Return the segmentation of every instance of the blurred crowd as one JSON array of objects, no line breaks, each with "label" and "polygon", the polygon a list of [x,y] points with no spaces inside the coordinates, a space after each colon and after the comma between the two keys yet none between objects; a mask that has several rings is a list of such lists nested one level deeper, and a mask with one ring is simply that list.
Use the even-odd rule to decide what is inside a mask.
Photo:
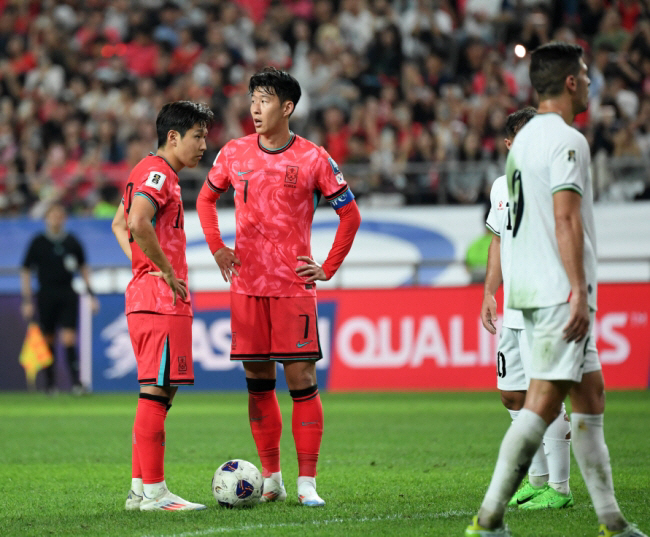
[{"label": "blurred crowd", "polygon": [[505,155],[504,124],[508,114],[527,104],[535,104],[528,76],[529,51],[553,39],[577,43],[585,48],[591,79],[589,111],[576,120],[590,142],[595,160],[610,157],[650,158],[650,15],[647,0],[241,0],[235,1],[163,0],[0,0],[0,214],[39,214],[55,199],[77,213],[112,217],[132,165],[156,147],[155,116],[166,101],[186,99],[208,102],[217,117],[203,162],[206,168],[226,141],[255,131],[249,115],[248,77],[267,64],[290,71],[300,82],[304,92],[292,119],[292,130],[325,147],[342,167],[358,198],[375,192],[399,194],[406,203],[476,203],[486,200],[491,182],[502,173]]}]

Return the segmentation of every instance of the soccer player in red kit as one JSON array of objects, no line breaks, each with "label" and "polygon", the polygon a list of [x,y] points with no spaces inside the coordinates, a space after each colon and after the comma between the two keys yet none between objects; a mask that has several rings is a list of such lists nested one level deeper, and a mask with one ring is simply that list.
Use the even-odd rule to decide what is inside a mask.
[{"label": "soccer player in red kit", "polygon": [[165,419],[179,385],[192,385],[194,381],[192,357],[192,312],[187,285],[186,239],[184,229],[184,217],[178,173],[183,167],[196,167],[205,150],[208,127],[213,120],[213,113],[204,105],[186,101],[165,104],[156,119],[159,150],[141,160],[130,173],[122,202],[113,221],[113,230],[122,249],[132,262],[133,275],[126,291],[126,312],[129,331],[137,362],[140,391],[132,435],[132,486],[126,501],[126,510],[205,510],[204,505],[187,501],[169,492],[164,479]]},{"label": "soccer player in red kit", "polygon": [[[256,133],[227,143],[217,156],[197,200],[197,208],[204,234],[224,279],[231,283],[231,320],[232,334],[231,359],[243,361],[249,395],[249,421],[265,477],[262,501],[280,501],[286,498],[280,465],[280,443],[282,419],[275,391],[277,361],[282,362],[293,405],[292,429],[299,463],[297,490],[301,505],[322,507],[325,503],[316,492],[315,476],[323,429],[323,411],[318,391],[315,362],[322,357],[318,336],[315,281],[330,280],[349,251],[360,222],[360,215],[354,197],[336,164],[323,149],[289,131],[289,119],[301,95],[299,83],[287,73],[267,67],[250,78],[251,111]],[[340,222],[333,245],[322,267],[312,259],[310,245],[312,217],[321,193],[337,212]],[[215,201],[232,185],[235,190],[236,224],[236,243],[234,251],[223,243],[219,230]]]}]

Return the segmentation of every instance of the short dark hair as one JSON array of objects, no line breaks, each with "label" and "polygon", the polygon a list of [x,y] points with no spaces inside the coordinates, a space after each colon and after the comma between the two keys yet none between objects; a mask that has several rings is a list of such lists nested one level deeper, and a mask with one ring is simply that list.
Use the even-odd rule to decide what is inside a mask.
[{"label": "short dark hair", "polygon": [[509,139],[513,139],[515,136],[521,129],[525,125],[537,114],[537,110],[533,107],[528,106],[509,115],[506,120],[505,131],[506,129],[506,135]]},{"label": "short dark hair", "polygon": [[197,103],[189,101],[177,101],[165,104],[160,111],[156,120],[156,128],[158,140],[158,147],[161,148],[166,145],[168,132],[172,130],[177,132],[183,137],[187,131],[193,128],[197,123],[203,127],[209,127],[214,120],[214,115],[208,106],[202,103]]},{"label": "short dark hair", "polygon": [[563,91],[566,77],[571,75],[578,76],[580,69],[580,60],[583,54],[582,46],[559,42],[553,42],[540,46],[531,53],[531,62],[529,70],[530,78],[533,87],[541,97],[552,97],[560,95]]},{"label": "short dark hair", "polygon": [[273,67],[266,67],[251,77],[249,83],[249,93],[252,95],[256,89],[272,95],[277,95],[281,103],[288,101],[294,102],[294,110],[301,96],[301,89],[297,80],[287,72],[279,70]]},{"label": "short dark hair", "polygon": [[48,205],[44,213],[44,217],[46,217],[47,218],[50,213],[54,210],[61,210],[67,217],[67,212],[68,212],[65,206],[62,202],[58,201],[55,201]]}]

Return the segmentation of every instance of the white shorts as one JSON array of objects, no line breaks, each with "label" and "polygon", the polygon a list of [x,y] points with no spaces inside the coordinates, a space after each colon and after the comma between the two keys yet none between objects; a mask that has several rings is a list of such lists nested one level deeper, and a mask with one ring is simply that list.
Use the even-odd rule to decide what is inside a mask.
[{"label": "white shorts", "polygon": [[528,342],[523,330],[503,327],[499,339],[497,355],[497,386],[500,391],[527,391],[529,383],[529,376],[525,373],[529,370],[531,359]]},{"label": "white shorts", "polygon": [[531,363],[529,373],[529,378],[544,380],[568,380],[576,382],[580,382],[584,373],[588,373],[601,370],[598,353],[593,336],[594,312],[590,311],[590,324],[588,336],[579,342],[566,342],[563,331],[569,319],[570,307],[568,302],[551,307],[523,310],[526,336],[531,350]]}]

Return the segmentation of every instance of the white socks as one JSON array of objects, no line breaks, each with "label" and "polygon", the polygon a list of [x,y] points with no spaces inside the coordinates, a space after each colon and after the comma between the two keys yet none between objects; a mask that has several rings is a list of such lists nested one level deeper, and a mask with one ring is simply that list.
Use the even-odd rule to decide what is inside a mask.
[{"label": "white socks", "polygon": [[132,478],[132,482],[131,489],[136,495],[141,496],[143,495],[143,482],[142,478]]},{"label": "white socks", "polygon": [[150,499],[155,499],[162,495],[162,494],[167,491],[166,481],[161,482],[152,484],[143,484],[143,488],[144,496]]},{"label": "white socks", "polygon": [[[532,486],[538,488],[543,486],[548,482],[551,487],[563,494],[569,494],[570,456],[570,441],[567,437],[572,430],[567,416],[565,406],[563,402],[559,416],[551,423],[544,434],[543,441],[532,459],[528,472],[529,481]],[[508,410],[514,422],[521,411]]]},{"label": "white socks", "polygon": [[581,414],[573,412],[571,416],[571,420],[573,435],[573,450],[593,503],[599,522],[606,525],[610,529],[622,529],[628,525],[620,511],[615,497],[608,449],[605,443],[603,421],[603,414]]},{"label": "white socks", "polygon": [[481,525],[488,528],[495,528],[501,524],[506,505],[527,471],[531,461],[541,442],[547,426],[543,419],[535,413],[526,409],[522,409],[516,419],[511,425],[503,439],[492,479],[480,509],[478,517]]},{"label": "white socks", "polygon": [[278,472],[274,472],[268,477],[270,478],[277,482],[278,484],[283,485],[283,483],[282,472],[280,471]]},{"label": "white socks", "polygon": [[571,426],[566,413],[566,409],[563,402],[562,407],[559,415],[548,427],[544,435],[543,443],[548,467],[549,485],[561,494],[568,495],[570,491],[569,487],[570,467],[570,441]]},{"label": "white socks", "polygon": [[[547,458],[544,449],[544,443],[542,443],[533,457],[528,472],[529,481],[531,485],[538,488],[544,486],[548,480],[548,476],[549,472],[547,464]],[[508,410],[511,416],[513,422],[516,420],[520,412],[519,410]]]}]

